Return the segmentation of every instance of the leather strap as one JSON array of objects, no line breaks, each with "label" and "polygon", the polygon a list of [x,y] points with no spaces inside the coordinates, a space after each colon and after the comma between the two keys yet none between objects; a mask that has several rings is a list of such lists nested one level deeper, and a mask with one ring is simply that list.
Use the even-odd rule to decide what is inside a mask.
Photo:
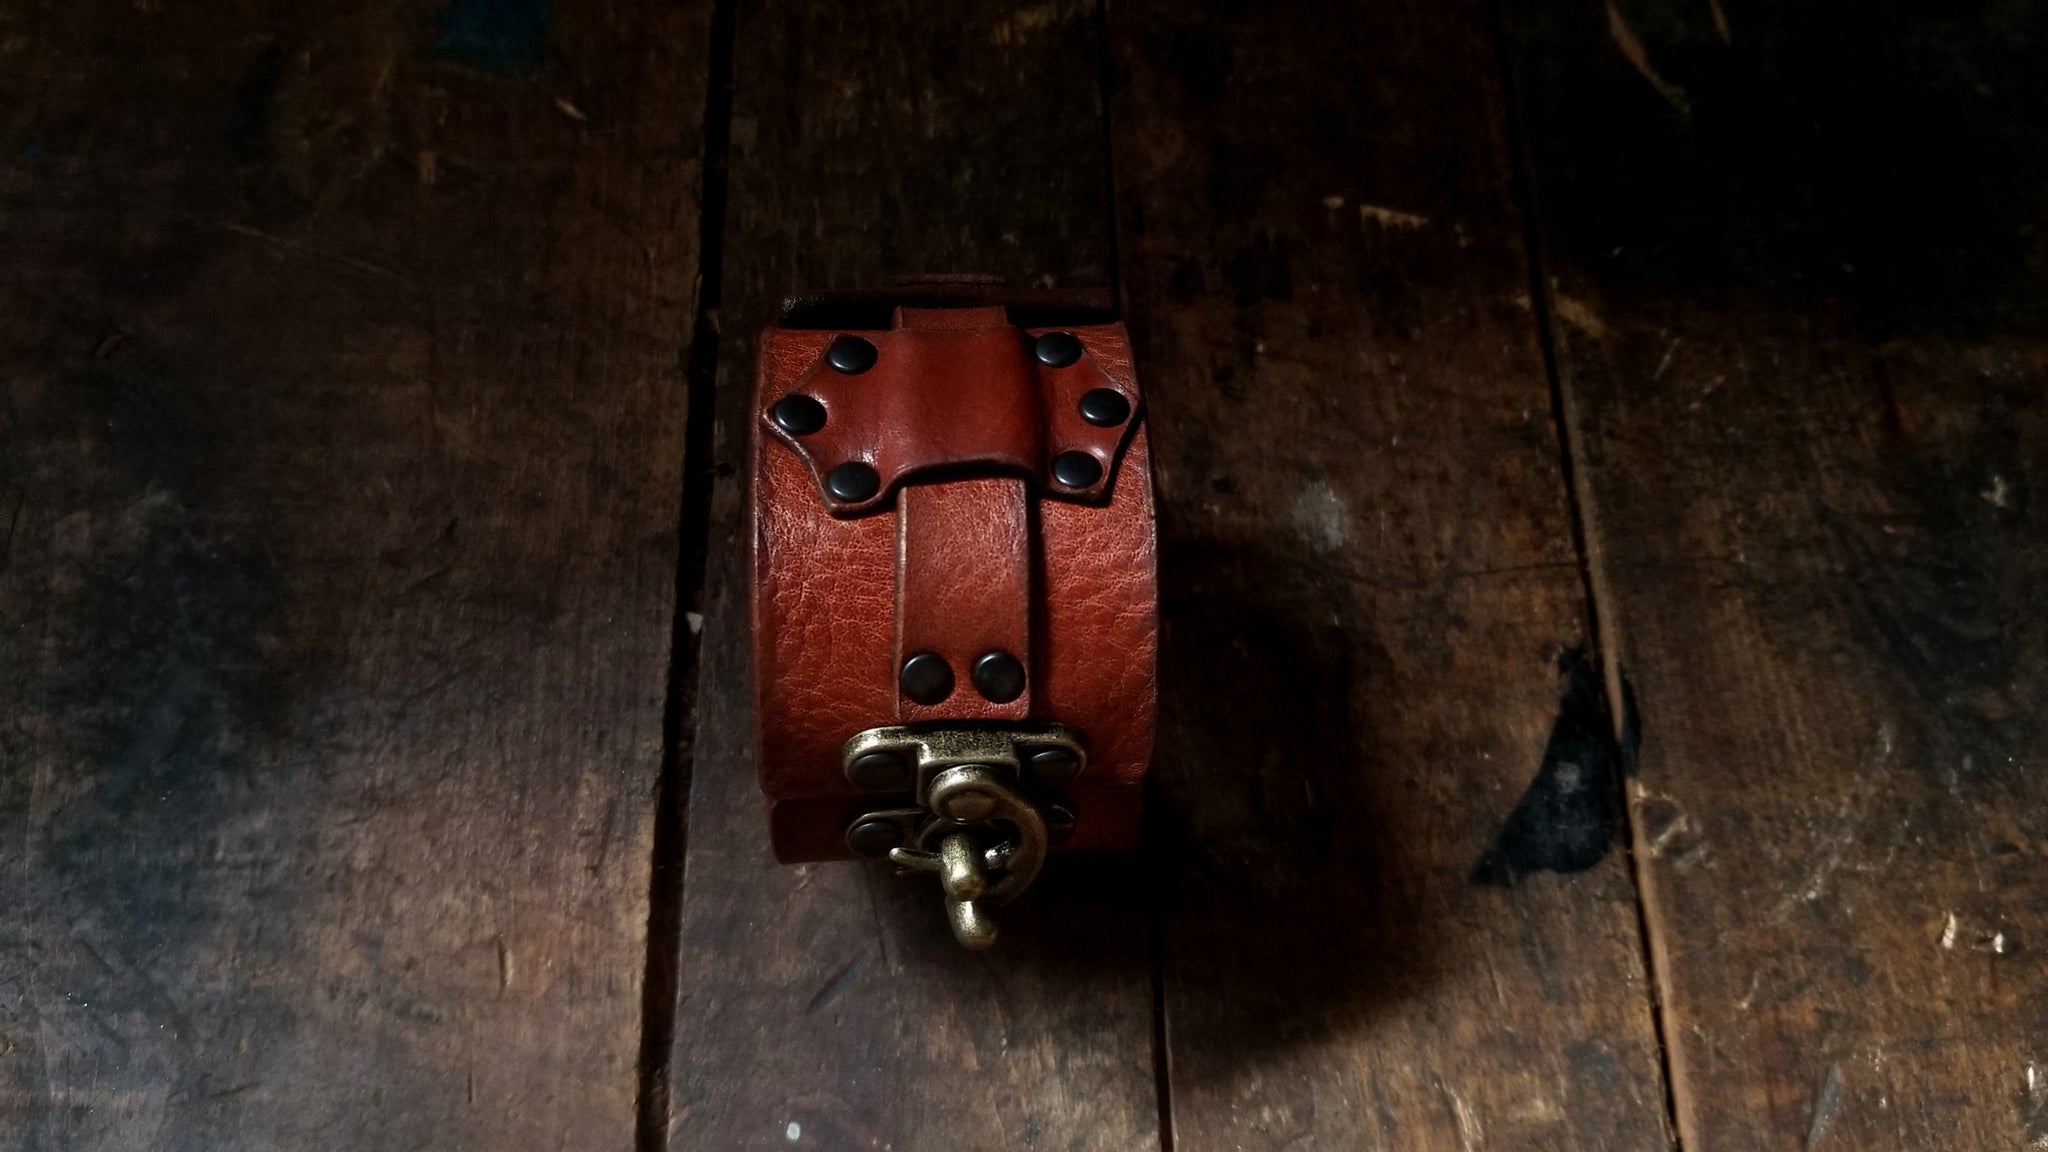
[{"label": "leather strap", "polygon": [[[978,289],[952,292],[943,308],[892,304],[889,327],[856,330],[778,325],[762,335],[752,431],[753,637],[758,765],[777,856],[789,862],[851,857],[847,832],[868,812],[912,803],[908,783],[869,789],[850,780],[843,754],[856,735],[896,724],[920,730],[993,724],[1059,724],[1080,734],[1087,766],[1055,799],[1074,819],[1058,850],[1123,847],[1135,841],[1155,718],[1157,622],[1153,508],[1143,407],[1121,323],[1019,327],[1014,321],[1047,319],[1041,298],[1006,308]],[[806,324],[832,312],[834,297],[794,297],[790,309]]]}]

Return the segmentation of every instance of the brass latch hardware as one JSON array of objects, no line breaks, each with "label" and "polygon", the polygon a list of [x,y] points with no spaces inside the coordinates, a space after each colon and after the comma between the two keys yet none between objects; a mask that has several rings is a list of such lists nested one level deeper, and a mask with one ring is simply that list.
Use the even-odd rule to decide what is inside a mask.
[{"label": "brass latch hardware", "polygon": [[1051,842],[1072,830],[1073,813],[1053,802],[1032,797],[1069,781],[1086,766],[1086,750],[1077,734],[1060,725],[1037,725],[933,728],[884,727],[861,732],[845,745],[842,762],[851,778],[857,761],[880,754],[895,756],[914,766],[916,807],[872,811],[859,816],[848,829],[848,841],[858,851],[871,852],[878,839],[895,841],[888,857],[906,869],[938,872],[955,938],[966,947],[980,949],[992,945],[998,931],[988,909],[1008,903],[1026,889],[1038,875]]}]

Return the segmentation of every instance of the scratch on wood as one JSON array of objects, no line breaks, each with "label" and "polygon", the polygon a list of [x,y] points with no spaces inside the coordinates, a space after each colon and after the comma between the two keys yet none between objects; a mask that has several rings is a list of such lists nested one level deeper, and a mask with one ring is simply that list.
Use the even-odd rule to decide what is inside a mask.
[{"label": "scratch on wood", "polygon": [[1681,338],[1673,337],[1651,377],[1653,382],[1661,378],[1672,362]]},{"label": "scratch on wood", "polygon": [[1360,225],[1375,224],[1383,228],[1406,230],[1420,230],[1430,223],[1429,217],[1369,204],[1359,204]]},{"label": "scratch on wood", "polygon": [[1806,1152],[1813,1152],[1831,1128],[1837,1113],[1843,1089],[1843,1083],[1840,1062],[1835,1062],[1830,1065],[1816,1099],[1805,1143]]},{"label": "scratch on wood", "polygon": [[282,237],[231,221],[221,221],[218,226],[229,232],[264,242],[288,253],[307,255],[358,271],[403,284],[409,284],[408,279],[398,272],[371,262],[309,246],[288,238]]},{"label": "scratch on wood", "polygon": [[1462,1152],[1472,1152],[1481,1146],[1484,1138],[1483,1128],[1468,1102],[1456,1089],[1440,1081],[1439,1086],[1451,1108],[1458,1132]]},{"label": "scratch on wood", "polygon": [[1044,3],[1019,10],[992,30],[991,39],[994,44],[1006,45],[1022,41],[1028,36],[1067,18],[1058,3]]},{"label": "scratch on wood", "polygon": [[1736,1006],[1739,1011],[1748,1012],[1754,1003],[1761,985],[1762,969],[1753,973],[1747,990]]},{"label": "scratch on wood", "polygon": [[1649,61],[1647,51],[1623,17],[1613,0],[1608,0],[1607,7],[1610,35],[1628,61],[1682,117],[1690,118],[1689,98],[1682,89],[1664,79]]},{"label": "scratch on wood", "polygon": [[1604,340],[1610,331],[1598,314],[1587,303],[1572,297],[1559,293],[1554,296],[1552,307],[1556,316],[1570,326],[1595,340]]},{"label": "scratch on wood", "polygon": [[17,496],[10,517],[4,545],[0,545],[0,571],[11,566],[12,549],[18,532],[27,497],[25,493]]}]

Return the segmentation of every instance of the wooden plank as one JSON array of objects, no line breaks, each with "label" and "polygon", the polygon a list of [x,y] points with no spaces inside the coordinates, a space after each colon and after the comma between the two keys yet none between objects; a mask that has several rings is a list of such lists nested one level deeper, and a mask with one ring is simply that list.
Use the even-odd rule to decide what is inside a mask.
[{"label": "wooden plank", "polygon": [[1129,81],[1114,118],[1126,290],[1154,413],[1166,589],[1159,847],[1173,1146],[1180,1149],[1422,1148],[1637,1149],[1664,1146],[1664,1103],[1629,869],[1616,844],[1620,763],[1598,680],[1585,660],[1585,604],[1511,185],[1492,23],[1485,5],[1393,4],[1206,12],[1150,1],[1114,5],[1110,27]]},{"label": "wooden plank", "polygon": [[696,154],[709,7],[611,0],[332,6],[256,0],[204,6],[83,0],[0,9],[0,539],[0,891],[0,1143],[28,1149],[415,1148],[625,1148],[632,1140],[651,823],[672,612],[682,425],[679,349],[693,304]]},{"label": "wooden plank", "polygon": [[1573,408],[1608,635],[1641,704],[1644,747],[1631,798],[1667,1017],[1677,1114],[1686,1149],[2015,1149],[2048,1142],[2048,775],[2048,640],[2040,608],[2048,579],[2048,310],[2048,112],[2041,14],[1969,9],[1699,6],[1695,11],[1619,1],[1607,7],[1530,4],[1515,14],[1564,385]]},{"label": "wooden plank", "polygon": [[680,1005],[676,1025],[674,1146],[681,1148],[1135,1149],[1158,1143],[1151,1054],[1152,995],[1138,874],[1127,859],[1056,861],[1022,902],[1005,910],[1002,941],[990,953],[969,954],[950,939],[934,885],[851,862],[783,868],[772,861],[750,747],[742,464],[754,341],[780,296],[795,289],[883,284],[902,274],[980,272],[1031,284],[1104,284],[1110,261],[1095,20],[1087,3],[846,6],[777,0],[738,12],[728,240],[721,319],[727,339],[719,364],[721,481],[715,493],[688,835]]}]

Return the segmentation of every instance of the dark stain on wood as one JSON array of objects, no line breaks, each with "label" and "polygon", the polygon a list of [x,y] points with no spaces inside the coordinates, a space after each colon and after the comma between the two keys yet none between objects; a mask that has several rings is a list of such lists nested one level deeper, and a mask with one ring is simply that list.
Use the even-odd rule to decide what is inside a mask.
[{"label": "dark stain on wood", "polygon": [[1537,773],[1470,876],[1475,884],[1509,887],[1535,872],[1574,873],[1594,866],[1614,844],[1620,821],[1621,763],[1600,674],[1581,649],[1572,648],[1558,655],[1559,703]]},{"label": "dark stain on wood", "polygon": [[[1680,1133],[1687,1147],[2023,1147],[2029,1126],[2007,1086],[2038,1072],[2031,1049],[2048,1014],[2048,982],[2011,974],[2034,958],[2048,906],[2048,793],[2037,770],[2048,681],[2048,629],[2037,606],[2048,578],[2042,463],[2048,460],[2047,331],[2048,181],[2048,11],[2038,6],[1854,6],[1818,0],[1761,8],[1616,0],[1612,7],[1534,0],[1504,6],[1526,123],[1543,288],[1559,308],[1556,363],[1587,522],[1610,676],[1625,662],[1657,728],[1627,789]],[[1612,34],[1609,23],[1630,28],[1639,56],[1686,95],[1689,117],[1677,116]]]}]

